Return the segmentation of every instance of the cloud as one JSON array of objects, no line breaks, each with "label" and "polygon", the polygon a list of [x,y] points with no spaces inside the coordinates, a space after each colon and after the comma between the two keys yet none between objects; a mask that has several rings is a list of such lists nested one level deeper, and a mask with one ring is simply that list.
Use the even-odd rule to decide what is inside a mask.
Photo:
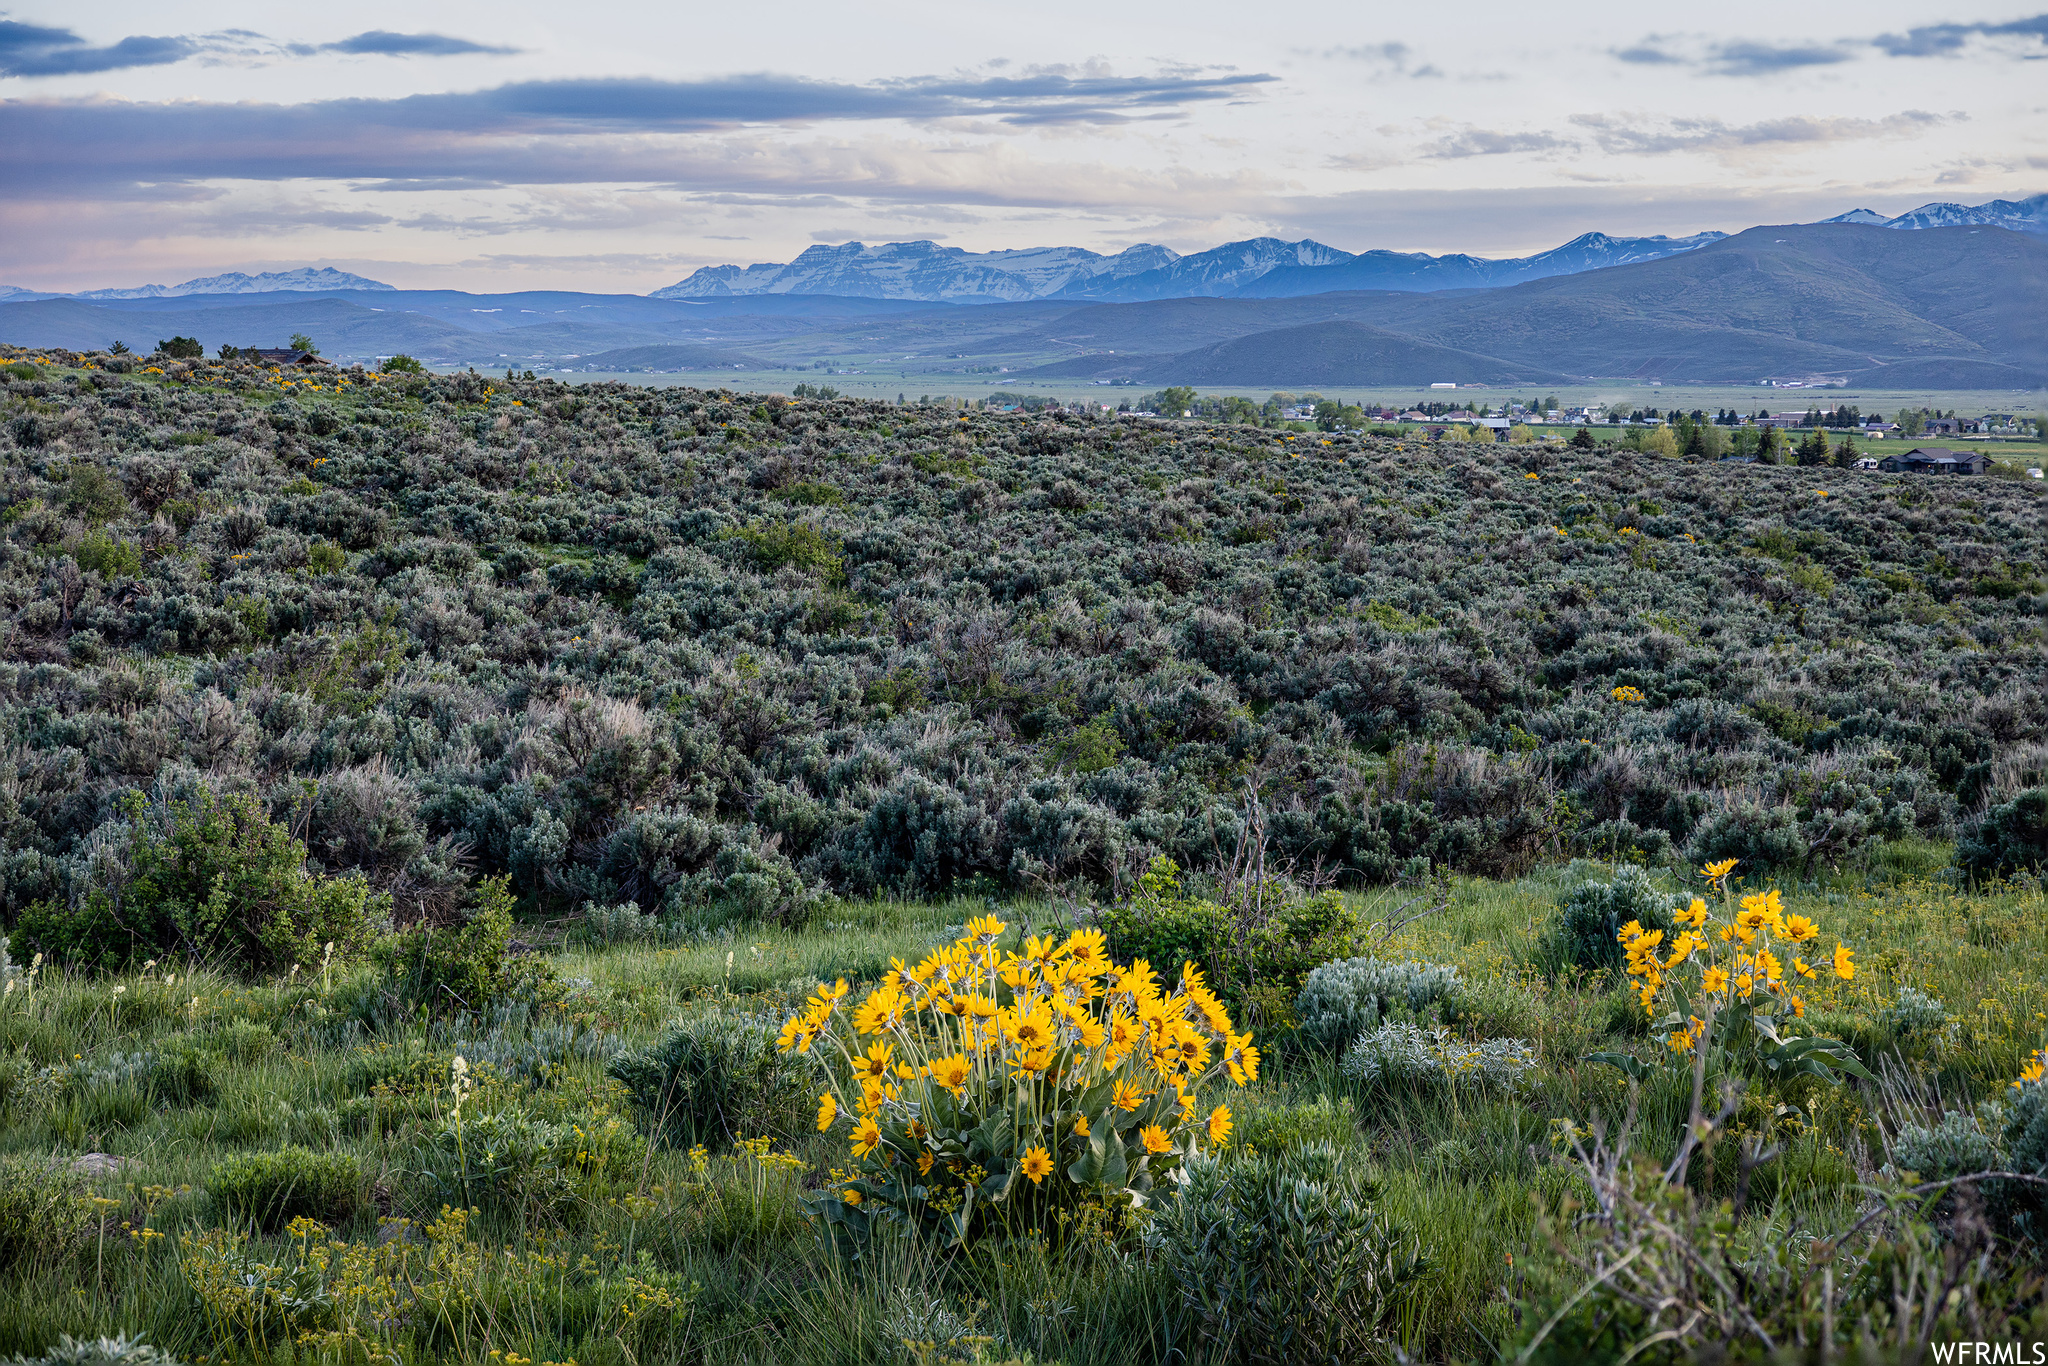
[{"label": "cloud", "polygon": [[[0,178],[18,193],[36,185],[60,194],[96,182],[244,179],[471,180],[500,184],[667,180],[722,155],[731,158],[729,175],[743,184],[749,153],[665,135],[849,121],[897,120],[924,123],[971,114],[1014,125],[1107,124],[1179,116],[1189,104],[1243,97],[1275,78],[1266,75],[1215,72],[1123,77],[1092,70],[1047,68],[994,77],[932,77],[853,85],[766,73],[703,80],[579,79],[515,83],[475,92],[278,105],[183,102],[138,103],[99,99],[20,99],[0,101]],[[867,178],[854,166],[827,169],[827,180]]]},{"label": "cloud", "polygon": [[486,45],[461,38],[431,33],[406,34],[382,30],[372,30],[335,42],[320,45],[314,50],[359,55],[411,56],[447,56],[472,54],[511,55],[521,51],[516,47]]},{"label": "cloud", "polygon": [[1633,46],[1610,49],[1610,55],[1625,63],[1651,65],[1687,65],[1704,74],[1741,77],[1772,75],[1784,71],[1845,63],[1873,49],[1888,56],[1908,58],[1958,56],[1974,38],[2020,40],[2006,45],[2035,60],[2048,59],[2048,52],[2033,52],[2036,45],[2048,46],[2048,13],[2001,23],[1943,22],[1870,38],[1780,44],[1739,40],[1706,41],[1696,36],[1650,34]]},{"label": "cloud", "polygon": [[2048,46],[2048,13],[2005,23],[1944,23],[1913,28],[1902,34],[1883,34],[1872,40],[1872,45],[1893,57],[1955,56],[1972,37],[2014,37],[2037,40]]},{"label": "cloud", "polygon": [[1850,60],[1853,53],[1842,44],[1781,46],[1750,42],[1723,42],[1713,46],[1707,59],[1709,68],[1718,74],[1742,76],[1767,75],[1790,69],[1836,64]]},{"label": "cloud", "polygon": [[[1366,62],[1413,79],[1441,78],[1444,74],[1436,65],[1427,63],[1412,65],[1416,53],[1407,44],[1395,41],[1345,47],[1330,47],[1313,54],[1326,58]],[[1303,55],[1312,55],[1304,50]]]},{"label": "cloud", "polygon": [[1469,126],[1436,140],[1422,155],[1431,159],[1458,159],[1480,156],[1522,154],[1572,148],[1578,145],[1575,140],[1544,131],[1514,133],[1482,129]]},{"label": "cloud", "polygon": [[1683,152],[1725,154],[1864,139],[1914,136],[1962,115],[1945,116],[1921,110],[1910,110],[1878,119],[1794,117],[1767,120],[1745,125],[1731,125],[1716,119],[1680,118],[1639,125],[1617,116],[1602,114],[1575,115],[1570,121],[1609,154],[1665,154]]},{"label": "cloud", "polygon": [[1851,60],[1856,54],[1855,45],[1844,43],[1780,45],[1738,40],[1728,40],[1703,44],[1671,35],[1650,34],[1634,46],[1610,50],[1610,55],[1623,62],[1642,65],[1687,65],[1704,74],[1727,76],[1761,76],[1794,69],[1835,64]]},{"label": "cloud", "polygon": [[208,35],[132,36],[106,46],[93,46],[73,31],[0,19],[0,76],[35,77],[85,74],[174,63],[202,53],[221,53],[309,56],[324,53],[383,56],[438,56],[516,53],[520,49],[487,45],[456,37],[431,33],[405,34],[375,29],[324,45],[288,44],[280,48],[260,34],[238,28]]},{"label": "cloud", "polygon": [[41,76],[95,73],[126,68],[166,64],[179,61],[202,49],[200,43],[187,37],[128,37],[105,47],[94,47],[70,30],[43,27],[0,19],[0,76]]}]

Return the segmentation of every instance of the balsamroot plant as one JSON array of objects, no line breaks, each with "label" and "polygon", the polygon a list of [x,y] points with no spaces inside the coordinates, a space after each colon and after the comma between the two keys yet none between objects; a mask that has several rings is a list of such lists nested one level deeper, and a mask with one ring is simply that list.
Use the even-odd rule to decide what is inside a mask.
[{"label": "balsamroot plant", "polygon": [[[1628,976],[1646,1015],[1664,1032],[1669,1056],[1703,1065],[1717,1054],[1760,1065],[1782,1076],[1812,1075],[1833,1082],[1836,1068],[1867,1078],[1871,1075],[1844,1042],[1806,1033],[1801,1023],[1807,1011],[1800,985],[1827,975],[1847,982],[1856,976],[1853,951],[1837,941],[1831,957],[1818,957],[1819,926],[1805,915],[1785,915],[1777,889],[1741,896],[1736,906],[1730,877],[1736,863],[1730,860],[1700,870],[1721,894],[1723,918],[1714,918],[1705,899],[1695,898],[1672,918],[1677,929],[1667,946],[1664,933],[1631,921],[1617,932]],[[1642,1065],[1626,1055],[1598,1054],[1592,1056],[1635,1073]]]},{"label": "balsamroot plant", "polygon": [[1240,1086],[1256,1078],[1261,1054],[1190,963],[1167,985],[1143,959],[1123,967],[1109,960],[1098,930],[1025,939],[1019,951],[1002,947],[1008,926],[990,915],[969,921],[964,936],[913,966],[894,959],[889,976],[851,1007],[845,981],[819,991],[781,1031],[785,1051],[817,1054],[829,1080],[819,1099],[818,1129],[848,1136],[853,1166],[811,1204],[841,1255],[861,1256],[886,1223],[905,1228],[932,1245],[962,1247],[991,1232],[1060,1229],[1056,1215],[1091,1205],[1104,1213],[1142,1203],[1158,1182],[1198,1151],[1227,1144],[1233,1123],[1226,1104],[1203,1110],[1202,1089],[1225,1078]]}]

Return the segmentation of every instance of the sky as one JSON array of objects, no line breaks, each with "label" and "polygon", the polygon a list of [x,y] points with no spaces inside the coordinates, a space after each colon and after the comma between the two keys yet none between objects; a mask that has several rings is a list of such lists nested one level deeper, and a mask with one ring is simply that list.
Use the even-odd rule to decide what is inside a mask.
[{"label": "sky", "polygon": [[0,284],[54,291],[177,281],[222,271],[332,265],[409,289],[650,291],[708,264],[785,261],[815,242],[929,240],[974,251],[1062,244],[1111,253],[1145,241],[1187,252],[1250,236],[1310,237],[1340,248],[1522,255],[1587,231],[1670,235],[2036,194],[2048,188],[2048,13],[1961,0],[1732,0],[1713,6],[1566,0],[1544,7],[1471,0],[1415,5],[1308,3],[928,3],[456,4],[433,0],[236,11],[258,28],[220,28],[227,10],[174,0],[35,1],[0,10]]}]

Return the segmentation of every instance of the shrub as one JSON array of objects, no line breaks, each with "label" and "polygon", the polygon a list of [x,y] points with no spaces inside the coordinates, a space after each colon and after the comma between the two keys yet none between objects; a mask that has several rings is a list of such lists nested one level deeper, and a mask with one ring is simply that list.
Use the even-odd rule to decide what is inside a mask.
[{"label": "shrub", "polygon": [[775,1030],[757,1020],[721,1015],[708,1015],[671,1026],[654,1045],[614,1057],[606,1072],[623,1083],[657,1135],[682,1148],[699,1143],[727,1145],[742,1137],[787,1130],[792,1116],[801,1116],[812,1068],[778,1050]]},{"label": "shrub", "polygon": [[1123,753],[1122,739],[1106,720],[1097,720],[1074,729],[1048,746],[1048,751],[1058,765],[1085,776],[1113,767]]},{"label": "shrub", "polygon": [[818,574],[828,582],[838,581],[845,577],[838,542],[825,533],[804,524],[784,522],[755,525],[742,529],[737,534],[748,546],[760,567],[771,571],[787,565]]},{"label": "shrub", "polygon": [[1975,877],[1990,878],[2013,872],[2038,872],[2048,868],[2048,788],[2037,787],[2020,792],[2012,800],[1995,806],[1966,828],[1956,847],[1957,864]]},{"label": "shrub", "polygon": [[343,960],[365,948],[384,902],[361,876],[320,877],[305,870],[306,848],[248,796],[218,797],[202,786],[193,797],[152,814],[138,795],[128,803],[128,871],[124,879],[94,881],[73,906],[46,899],[25,908],[11,944],[17,958],[38,950],[54,958],[105,969],[120,969],[146,959],[182,955],[212,961],[249,976],[321,961],[326,944]]},{"label": "shrub", "polygon": [[148,1087],[154,1099],[165,1105],[192,1105],[211,1098],[217,1089],[214,1075],[215,1059],[200,1042],[188,1035],[175,1035],[160,1041],[154,1049]]},{"label": "shrub", "polygon": [[379,367],[381,372],[389,374],[422,374],[426,368],[416,359],[402,353],[386,358]]},{"label": "shrub", "polygon": [[778,851],[759,848],[734,835],[726,837],[709,863],[673,885],[664,899],[664,908],[671,916],[705,908],[733,918],[766,922],[797,930],[806,923],[823,898]]},{"label": "shrub", "polygon": [[1456,1038],[1442,1025],[1426,1029],[1398,1019],[1358,1036],[1343,1058],[1342,1074],[1365,1085],[1392,1084],[1431,1086],[1469,1082],[1511,1091],[1538,1063],[1534,1044],[1521,1039],[1490,1039],[1474,1044]]},{"label": "shrub", "polygon": [[1417,1016],[1434,1005],[1452,1006],[1460,989],[1455,966],[1387,961],[1364,955],[1327,963],[1309,972],[1294,1008],[1298,1029],[1307,1040],[1326,1050],[1336,1050],[1398,1012]]},{"label": "shrub", "polygon": [[1184,894],[1177,864],[1160,855],[1129,896],[1099,913],[1109,955],[1119,959],[1142,959],[1169,973],[1190,962],[1204,973],[1207,983],[1250,1024],[1285,1024],[1306,977],[1316,966],[1352,953],[1361,926],[1357,915],[1334,890],[1302,898],[1276,879],[1244,888],[1230,905]]},{"label": "shrub", "polygon": [[376,945],[375,955],[383,969],[388,989],[405,1006],[438,1015],[477,1011],[518,989],[543,990],[552,977],[552,968],[544,962],[510,955],[513,900],[506,875],[483,878],[474,890],[473,903],[460,926],[445,927],[422,923],[388,937]]},{"label": "shrub", "polygon": [[1756,871],[1804,868],[1810,846],[1799,830],[1798,812],[1789,806],[1766,806],[1753,801],[1735,801],[1698,823],[1687,845],[1687,859],[1699,865],[1732,857]]},{"label": "shrub", "polygon": [[[2035,1079],[2020,1082],[2007,1106],[2003,1134],[2008,1169],[2019,1174],[2048,1177],[2048,1082]],[[2013,1189],[1994,1193],[2003,1198],[2013,1229],[2035,1242],[2048,1242],[2048,1196],[2040,1185],[2008,1183]]]},{"label": "shrub", "polygon": [[1633,920],[1647,930],[1670,930],[1674,912],[1684,899],[1658,890],[1646,870],[1626,863],[1617,867],[1610,882],[1587,881],[1570,891],[1563,900],[1549,934],[1549,953],[1564,964],[1591,969],[1615,968],[1623,962],[1623,952],[1617,937],[1622,926]]},{"label": "shrub", "polygon": [[181,359],[201,359],[205,349],[197,339],[183,336],[175,336],[167,340],[158,340],[156,350],[159,355]]},{"label": "shrub", "polygon": [[171,1354],[149,1345],[138,1336],[80,1340],[61,1334],[57,1343],[46,1349],[41,1356],[12,1358],[5,1366],[180,1366],[178,1359]]},{"label": "shrub", "polygon": [[1166,1281],[1179,1289],[1180,1306],[1191,1335],[1219,1360],[1254,1363],[1337,1362],[1377,1357],[1384,1348],[1383,1332],[1400,1295],[1426,1273],[1426,1266],[1405,1232],[1374,1209],[1372,1189],[1343,1149],[1319,1143],[1308,1148],[1233,1160],[1204,1156],[1191,1160],[1178,1196],[1161,1204],[1149,1236]]},{"label": "shrub", "polygon": [[1902,985],[1893,1004],[1879,1014],[1879,1023],[1900,1037],[1933,1033],[1948,1024],[1948,1012],[1940,1000],[1909,985]]},{"label": "shrub", "polygon": [[1953,1111],[1945,1111],[1939,1125],[1907,1125],[1900,1128],[1892,1144],[1892,1167],[1902,1172],[1913,1171],[1921,1182],[1936,1182],[1966,1175],[1999,1169],[2003,1162],[1997,1147],[1972,1117]]},{"label": "shrub", "polygon": [[72,555],[81,568],[91,571],[110,581],[118,578],[139,576],[142,569],[142,555],[135,545],[99,531],[93,531],[82,536],[72,547]]},{"label": "shrub", "polygon": [[128,502],[120,483],[104,468],[83,459],[73,461],[65,468],[62,501],[68,509],[92,527],[124,516],[128,510]]},{"label": "shrub", "polygon": [[1243,1115],[1232,1144],[1241,1149],[1266,1153],[1310,1147],[1320,1143],[1342,1147],[1356,1138],[1358,1123],[1351,1098],[1318,1094],[1313,1100],[1299,1104],[1253,1108]]},{"label": "shrub", "polygon": [[831,1245],[841,1256],[863,1257],[882,1224],[908,1225],[934,1247],[962,1247],[996,1231],[1043,1230],[1053,1237],[1085,1203],[1109,1208],[1131,1202],[1202,1147],[1227,1142],[1231,1121],[1226,1105],[1204,1111],[1198,1088],[1226,1078],[1241,1085],[1255,1079],[1260,1055],[1194,971],[1161,985],[1150,973],[1117,966],[1107,956],[1099,930],[1024,941],[1021,954],[998,947],[1008,927],[989,915],[969,921],[963,936],[914,967],[899,966],[852,1009],[842,1009],[845,982],[821,990],[784,1026],[779,1046],[796,1053],[820,1053],[828,1078],[817,1119],[820,1132],[850,1131],[853,1171],[810,1201]]},{"label": "shrub", "polygon": [[660,924],[641,910],[637,903],[627,902],[602,906],[586,901],[582,914],[581,935],[592,943],[603,946],[641,942],[655,936]]},{"label": "shrub", "polygon": [[94,1222],[94,1209],[83,1181],[64,1167],[36,1158],[0,1157],[0,1270],[10,1269],[37,1256],[56,1263],[82,1247]]},{"label": "shrub", "polygon": [[643,1148],[629,1126],[616,1117],[584,1116],[578,1121],[549,1121],[506,1109],[443,1119],[426,1137],[412,1175],[417,1203],[424,1207],[479,1208],[524,1219],[563,1222],[576,1218],[580,1197],[600,1193],[611,1177],[629,1169],[636,1177]]},{"label": "shrub", "polygon": [[208,1194],[229,1218],[250,1223],[269,1232],[302,1215],[332,1225],[353,1215],[362,1198],[362,1176],[354,1158],[346,1153],[313,1151],[303,1147],[289,1146],[273,1150],[242,1155],[217,1164],[204,1184]]}]

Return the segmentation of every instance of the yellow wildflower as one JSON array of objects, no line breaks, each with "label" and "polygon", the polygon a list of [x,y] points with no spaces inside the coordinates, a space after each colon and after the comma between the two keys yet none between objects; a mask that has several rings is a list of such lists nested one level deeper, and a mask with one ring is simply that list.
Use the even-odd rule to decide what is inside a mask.
[{"label": "yellow wildflower", "polygon": [[1739,860],[1731,858],[1707,864],[1699,870],[1702,877],[1717,886],[1722,883],[1738,864]]}]

